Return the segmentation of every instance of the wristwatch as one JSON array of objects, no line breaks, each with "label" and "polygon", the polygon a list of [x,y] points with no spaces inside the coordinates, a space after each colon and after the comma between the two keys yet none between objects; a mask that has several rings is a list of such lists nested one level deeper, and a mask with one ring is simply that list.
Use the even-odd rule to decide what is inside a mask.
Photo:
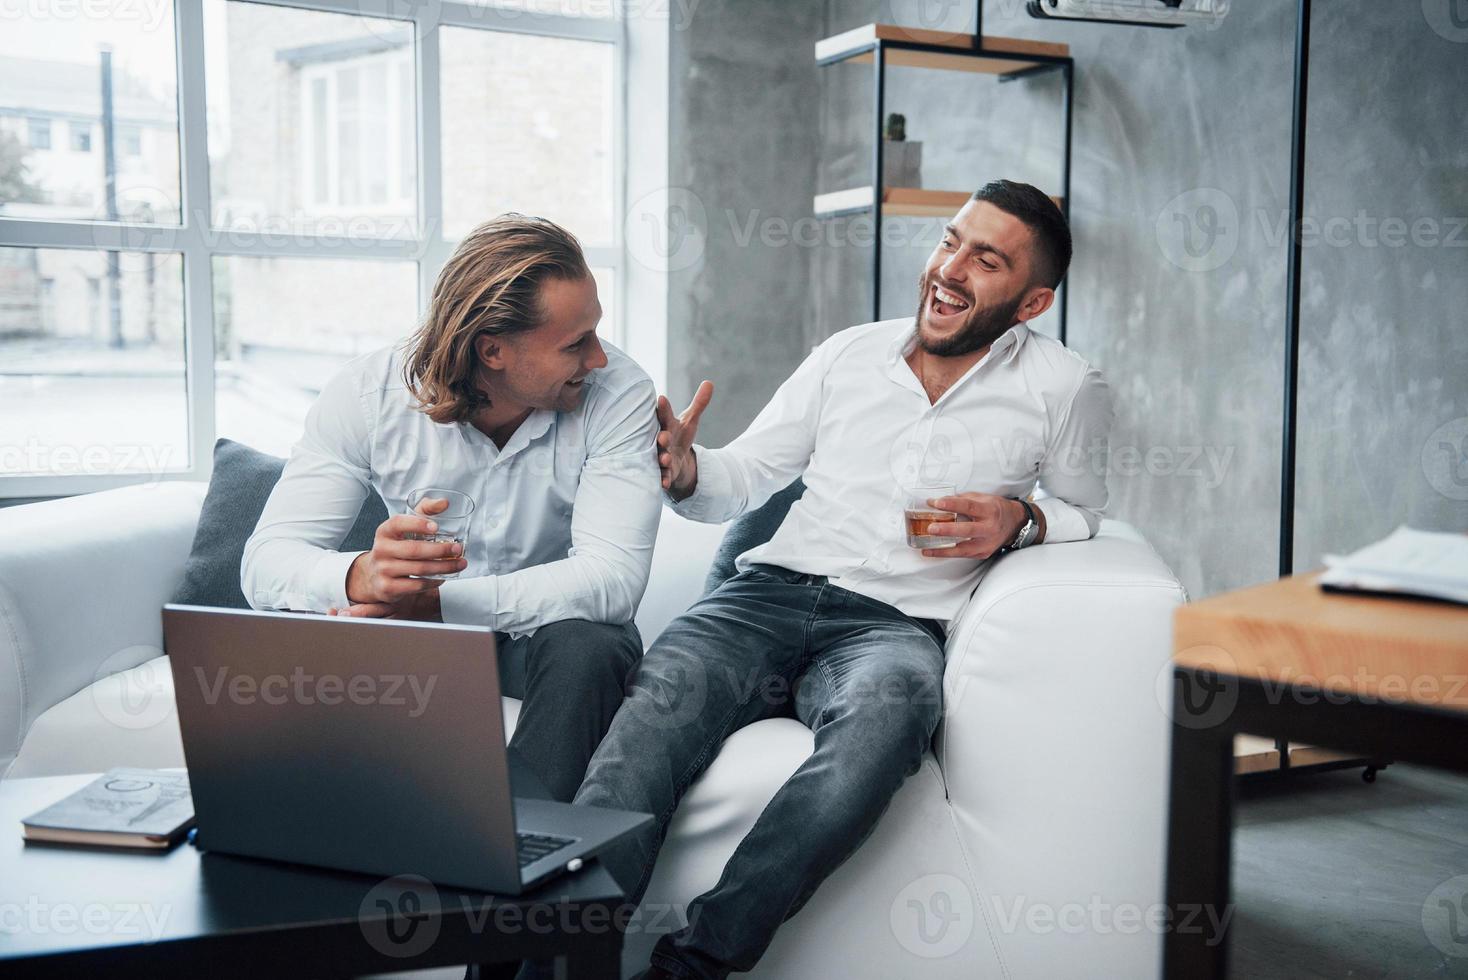
[{"label": "wristwatch", "polygon": [[1011,543],[1003,551],[1019,550],[1033,544],[1039,533],[1039,527],[1034,510],[1029,501],[1023,498],[1011,498],[1017,500],[1025,510],[1026,520]]}]

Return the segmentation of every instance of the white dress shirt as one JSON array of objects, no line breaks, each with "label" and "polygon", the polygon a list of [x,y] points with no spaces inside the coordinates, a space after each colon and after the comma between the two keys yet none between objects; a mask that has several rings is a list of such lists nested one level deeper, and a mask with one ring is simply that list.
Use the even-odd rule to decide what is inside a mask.
[{"label": "white dress shirt", "polygon": [[887,603],[910,616],[948,621],[956,617],[989,562],[975,559],[925,557],[906,543],[903,515],[907,488],[919,484],[954,484],[957,490],[1023,498],[1039,485],[1048,495],[1036,501],[1048,524],[1043,546],[1092,537],[1107,501],[1106,453],[1112,416],[1109,389],[1097,370],[1058,342],[1017,324],[996,340],[985,355],[933,404],[905,359],[915,342],[915,320],[911,317],[851,327],[826,340],[802,363],[743,434],[721,450],[696,447],[696,491],[673,509],[699,521],[722,522],[757,507],[799,475],[807,487],[770,541],[739,556],[737,568],[762,563],[829,577],[835,585]]},{"label": "white dress shirt", "polygon": [[588,375],[580,406],[572,412],[532,411],[502,449],[470,423],[438,424],[416,408],[402,378],[402,350],[387,347],[353,360],[325,386],[247,544],[242,563],[242,589],[252,607],[315,610],[347,606],[346,571],[360,552],[337,552],[370,488],[382,497],[390,514],[406,513],[406,496],[419,487],[461,490],[476,501],[465,543],[466,570],[439,588],[443,620],[521,634],[565,618],[622,624],[631,621],[646,587],[660,511],[660,481],[655,455],[655,389],[645,372],[622,352],[604,343],[609,364]]}]

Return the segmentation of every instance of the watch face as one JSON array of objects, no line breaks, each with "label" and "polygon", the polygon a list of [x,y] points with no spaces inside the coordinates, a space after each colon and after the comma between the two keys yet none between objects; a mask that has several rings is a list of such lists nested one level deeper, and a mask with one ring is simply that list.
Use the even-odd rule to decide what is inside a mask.
[{"label": "watch face", "polygon": [[1018,533],[1016,537],[1011,545],[1011,549],[1019,549],[1028,545],[1033,535],[1036,526],[1032,520],[1027,520]]}]

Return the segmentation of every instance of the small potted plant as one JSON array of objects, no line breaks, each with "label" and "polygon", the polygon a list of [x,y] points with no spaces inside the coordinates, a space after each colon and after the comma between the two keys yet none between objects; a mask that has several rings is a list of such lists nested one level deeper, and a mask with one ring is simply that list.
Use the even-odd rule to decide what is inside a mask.
[{"label": "small potted plant", "polygon": [[922,188],[921,170],[922,142],[906,139],[906,120],[904,115],[893,112],[887,116],[883,153],[883,187]]}]

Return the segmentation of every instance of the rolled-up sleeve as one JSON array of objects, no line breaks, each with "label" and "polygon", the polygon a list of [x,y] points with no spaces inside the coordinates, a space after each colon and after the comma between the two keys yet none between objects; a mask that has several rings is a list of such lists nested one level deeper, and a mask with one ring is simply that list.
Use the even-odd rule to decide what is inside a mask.
[{"label": "rolled-up sleeve", "polygon": [[1042,494],[1035,502],[1045,516],[1046,532],[1044,544],[1085,540],[1095,535],[1108,501],[1107,476],[1110,432],[1113,420],[1113,408],[1109,387],[1098,370],[1088,365],[1068,403],[1064,407],[1040,468],[1039,484]]},{"label": "rolled-up sleeve", "polygon": [[241,567],[241,587],[246,600],[255,609],[288,609],[323,612],[329,608],[347,606],[346,577],[351,564],[361,552],[336,551],[356,519],[364,499],[371,492],[368,419],[362,400],[362,388],[353,372],[344,369],[326,385],[308,413],[302,437],[292,450],[279,481],[274,486],[254,531],[245,546]]},{"label": "rolled-up sleeve", "polygon": [[504,574],[447,581],[439,588],[443,622],[484,625],[504,632],[527,633],[552,622],[571,619],[618,624],[632,621],[647,585],[660,515],[660,478],[655,453],[655,388],[644,378],[620,393],[587,406],[587,454],[574,499],[568,557]]}]

